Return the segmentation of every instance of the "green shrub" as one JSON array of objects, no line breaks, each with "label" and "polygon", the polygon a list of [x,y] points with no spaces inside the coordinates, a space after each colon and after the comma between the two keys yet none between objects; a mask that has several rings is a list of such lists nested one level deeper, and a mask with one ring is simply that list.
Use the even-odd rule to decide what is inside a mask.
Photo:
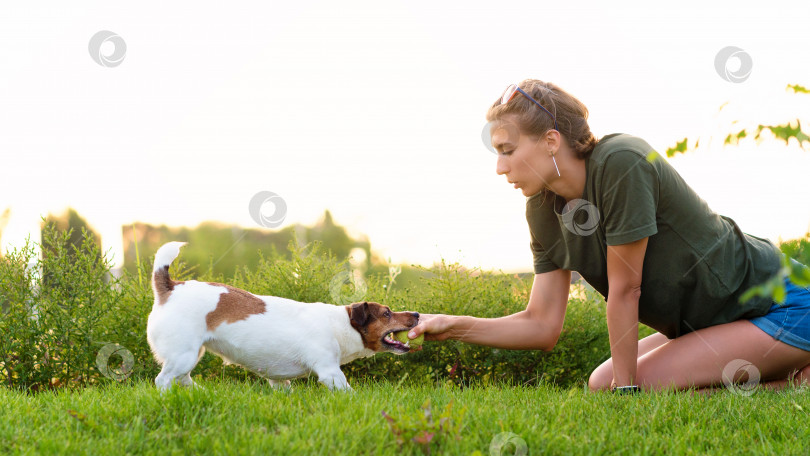
[{"label": "green shrub", "polygon": [[3,315],[0,319],[0,332],[3,336],[0,340],[0,379],[4,385],[11,387],[35,384],[41,382],[49,382],[50,379],[40,375],[39,371],[42,361],[42,354],[37,345],[40,335],[34,312],[34,304],[37,293],[34,286],[37,280],[35,272],[37,265],[34,259],[34,250],[28,241],[22,249],[9,249],[5,257],[0,257],[0,311]]},{"label": "green shrub", "polygon": [[98,378],[99,372],[95,367],[97,355],[108,335],[106,322],[109,313],[118,305],[121,295],[117,281],[109,276],[110,266],[90,234],[83,229],[81,244],[77,247],[69,241],[73,230],[59,231],[49,224],[43,232],[42,259],[35,259],[33,247],[28,241],[21,250],[14,250],[0,261],[0,287],[2,291],[3,313],[0,328],[4,336],[0,341],[0,382],[13,387],[35,391],[58,386],[84,385]]},{"label": "green shrub", "polygon": [[786,241],[779,245],[781,251],[789,257],[792,258],[806,266],[810,266],[810,232],[807,232],[804,237]]},{"label": "green shrub", "polygon": [[[0,329],[5,336],[0,342],[0,382],[11,387],[33,390],[62,385],[84,385],[101,381],[153,380],[159,371],[146,340],[146,320],[154,302],[150,281],[154,252],[143,252],[136,273],[126,273],[119,279],[109,277],[109,265],[88,233],[84,233],[80,249],[68,245],[69,234],[48,226],[43,232],[43,259],[35,262],[30,244],[0,259],[0,299],[3,311]],[[194,273],[198,265],[186,266],[182,256],[171,265],[171,276],[178,280],[196,280],[228,283],[260,295],[272,295],[308,302],[344,303],[367,300],[388,305],[396,311],[408,310],[423,313],[463,314],[487,318],[502,317],[525,309],[530,294],[531,277],[464,269],[461,265],[443,263],[432,268],[422,268],[419,282],[406,287],[391,287],[397,272],[371,274],[360,289],[347,282],[348,262],[339,260],[316,241],[301,247],[295,238],[288,246],[291,255],[285,256],[273,250],[262,255],[257,268],[240,268],[230,280],[214,274],[213,262],[203,273]],[[564,387],[586,381],[591,371],[610,356],[603,297],[583,283],[574,284],[561,337],[551,352],[504,350],[452,341],[427,343],[423,351],[400,356],[387,353],[349,363],[342,369],[352,381],[363,378],[399,381],[418,380],[466,385],[505,381],[524,384],[553,383]],[[237,379],[259,378],[237,366],[224,366],[220,358],[207,352],[193,372],[194,377],[231,377]],[[111,354],[106,368],[98,363],[99,354]],[[642,337],[653,331],[642,327]]]},{"label": "green shrub", "polygon": [[[610,356],[604,301],[598,293],[578,283],[571,288],[580,291],[582,296],[572,296],[569,301],[562,333],[556,347],[550,352],[535,350],[507,350],[469,344],[456,341],[427,342],[423,350],[402,356],[384,354],[356,361],[344,367],[346,374],[355,377],[363,376],[401,380],[407,376],[460,384],[498,382],[502,381],[526,384],[552,383],[567,386],[586,381],[591,371]],[[430,269],[431,274],[420,286],[410,287],[399,293],[392,293],[386,302],[380,297],[382,276],[369,279],[369,300],[378,300],[397,310],[413,310],[425,313],[463,314],[486,318],[502,317],[525,309],[531,288],[531,278],[522,279],[515,275],[468,270],[457,264],[448,265],[444,261],[440,266]]]}]

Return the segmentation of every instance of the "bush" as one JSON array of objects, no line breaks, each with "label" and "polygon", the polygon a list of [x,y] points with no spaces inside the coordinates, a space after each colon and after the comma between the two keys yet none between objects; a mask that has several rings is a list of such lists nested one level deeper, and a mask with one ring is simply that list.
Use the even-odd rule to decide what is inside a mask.
[{"label": "bush", "polygon": [[[33,249],[29,244],[0,260],[0,300],[3,312],[0,330],[5,336],[0,342],[0,381],[8,386],[32,391],[66,385],[84,385],[105,381],[152,380],[160,370],[146,341],[146,323],[153,301],[150,279],[154,252],[137,266],[137,274],[127,273],[119,280],[108,275],[110,266],[86,231],[79,249],[69,245],[70,232],[60,232],[50,225],[43,232],[43,260],[33,261]],[[396,311],[408,310],[423,313],[463,314],[490,318],[508,315],[524,309],[530,295],[531,277],[481,271],[443,262],[434,268],[420,268],[424,273],[418,284],[400,289],[391,286],[396,273],[369,275],[363,289],[357,289],[344,280],[349,274],[347,261],[340,261],[316,241],[300,247],[296,238],[289,243],[290,256],[284,256],[273,250],[253,269],[241,268],[230,281],[215,275],[212,263],[205,272],[196,274],[180,259],[170,267],[174,279],[224,282],[258,294],[284,297],[304,302],[338,302],[349,297],[386,304]],[[503,382],[527,384],[552,383],[566,387],[586,381],[591,371],[610,356],[604,302],[600,295],[584,283],[573,284],[563,331],[557,345],[551,352],[502,350],[452,341],[426,343],[425,350],[402,356],[383,354],[355,361],[342,368],[348,377],[399,381],[408,377],[436,382],[451,382],[461,385]],[[258,379],[238,366],[223,366],[220,357],[207,353],[192,373],[196,378],[231,377],[238,379]],[[643,328],[641,336],[653,332]]]},{"label": "bush", "polygon": [[70,243],[72,230],[60,232],[49,224],[43,232],[42,259],[35,259],[33,247],[28,241],[21,250],[14,250],[0,260],[0,299],[3,303],[3,316],[0,325],[3,337],[0,341],[0,382],[9,386],[36,391],[59,386],[84,385],[95,380],[99,375],[95,367],[97,355],[108,335],[108,315],[117,305],[121,296],[115,279],[108,280],[110,267],[90,234],[83,229],[80,248]]},{"label": "bush", "polygon": [[[562,386],[569,386],[586,381],[592,370],[610,356],[604,301],[597,292],[581,284],[574,284],[562,333],[556,347],[550,352],[535,350],[507,350],[469,344],[456,341],[427,342],[422,351],[401,356],[386,354],[355,361],[343,368],[347,376],[398,379],[408,376],[443,382],[449,381],[458,384],[502,382],[527,384],[552,383]],[[421,285],[391,294],[386,302],[380,294],[382,277],[376,277],[370,280],[368,300],[383,302],[396,310],[414,310],[424,313],[462,314],[488,318],[502,317],[525,309],[531,286],[531,278],[522,279],[515,275],[468,270],[457,264],[448,265],[443,261],[440,266],[428,270],[432,275],[424,280]]]},{"label": "bush", "polygon": [[792,258],[806,266],[810,266],[810,232],[807,232],[804,237],[786,241],[779,245],[781,251],[789,257]]}]

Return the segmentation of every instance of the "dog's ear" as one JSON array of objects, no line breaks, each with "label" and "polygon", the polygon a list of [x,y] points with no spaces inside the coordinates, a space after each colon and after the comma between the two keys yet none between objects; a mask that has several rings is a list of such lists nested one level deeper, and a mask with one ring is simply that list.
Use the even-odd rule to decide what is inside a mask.
[{"label": "dog's ear", "polygon": [[350,310],[350,319],[351,325],[357,329],[361,328],[365,326],[370,316],[368,302],[363,302],[361,303],[355,303],[351,305]]}]

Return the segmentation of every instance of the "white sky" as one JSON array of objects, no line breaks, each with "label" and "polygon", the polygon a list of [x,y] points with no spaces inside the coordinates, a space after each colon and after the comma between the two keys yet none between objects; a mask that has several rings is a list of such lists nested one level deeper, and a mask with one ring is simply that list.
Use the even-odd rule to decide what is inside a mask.
[{"label": "white sky", "polygon": [[[668,159],[713,210],[733,218],[745,232],[774,240],[801,237],[810,227],[810,152],[771,141],[739,148],[716,147],[734,119],[746,124],[781,123],[798,117],[810,124],[810,95],[785,94],[788,82],[810,86],[809,33],[810,1],[789,2],[700,2],[650,6],[647,2],[424,2],[108,2],[0,5],[0,149],[3,171],[0,181],[0,210],[12,206],[12,219],[2,238],[4,246],[21,244],[26,234],[37,229],[40,215],[74,206],[104,237],[107,247],[120,254],[120,225],[137,221],[193,226],[208,219],[256,227],[247,210],[251,196],[265,189],[283,196],[289,210],[284,224],[316,222],[326,208],[355,234],[368,234],[374,249],[394,262],[429,264],[444,259],[487,269],[531,271],[524,196],[495,173],[495,159],[479,139],[486,109],[508,84],[532,77],[556,83],[589,106],[591,128],[598,137],[618,131],[641,136],[661,152],[681,139],[716,136],[714,144],[690,155]],[[734,85],[716,74],[713,57],[725,46],[739,46],[753,57],[750,79]],[[99,30],[115,31],[127,44],[126,58],[120,66],[105,69],[88,54],[88,41]]]}]

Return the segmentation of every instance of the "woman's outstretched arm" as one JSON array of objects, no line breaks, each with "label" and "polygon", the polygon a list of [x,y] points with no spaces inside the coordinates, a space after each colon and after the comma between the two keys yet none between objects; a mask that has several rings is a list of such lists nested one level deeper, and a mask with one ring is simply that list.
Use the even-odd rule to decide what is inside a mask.
[{"label": "woman's outstretched arm", "polygon": [[527,309],[505,317],[493,318],[481,318],[459,315],[427,314],[420,315],[420,323],[410,331],[409,337],[414,338],[425,332],[425,340],[441,340],[452,339],[469,343],[507,349],[531,349],[549,351],[556,344],[562,329],[570,287],[571,271],[559,269],[554,271],[535,275]]}]

